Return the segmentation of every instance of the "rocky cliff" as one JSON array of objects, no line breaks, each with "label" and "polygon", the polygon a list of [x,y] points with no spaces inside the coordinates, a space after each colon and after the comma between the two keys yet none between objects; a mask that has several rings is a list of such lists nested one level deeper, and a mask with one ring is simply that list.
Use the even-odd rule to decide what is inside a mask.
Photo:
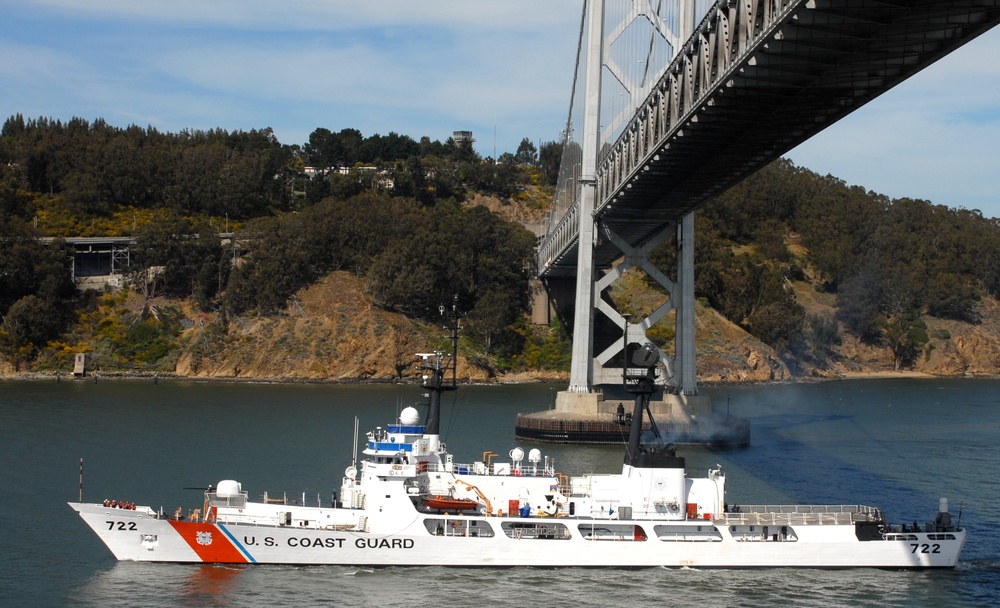
[{"label": "rocky cliff", "polygon": [[[450,348],[443,326],[424,323],[375,307],[365,290],[364,280],[346,272],[334,272],[290,299],[284,312],[276,315],[226,319],[216,314],[195,313],[189,305],[182,306],[189,321],[178,342],[181,349],[174,372],[177,376],[201,379],[332,382],[417,381],[416,353]],[[806,363],[783,356],[699,302],[696,314],[699,382],[706,383],[750,383],[887,374],[923,374],[937,376],[994,376],[1000,374],[1000,302],[986,297],[978,305],[983,322],[974,324],[925,317],[929,340],[912,365],[897,369],[890,349],[865,344],[845,333],[821,363]],[[496,376],[476,358],[477,367],[460,354],[458,374],[463,381],[482,382],[567,381],[568,372],[521,372]],[[796,285],[797,299],[812,313],[834,314],[833,298],[813,292],[807,285]],[[0,361],[0,376],[17,376],[11,366]],[[629,292],[632,304],[650,296]],[[620,292],[615,299],[625,300]]]},{"label": "rocky cliff", "polygon": [[[447,347],[445,329],[375,308],[360,279],[346,272],[336,272],[297,294],[283,313],[277,316],[230,320],[224,331],[212,336],[211,326],[219,320],[207,318],[185,333],[185,350],[177,365],[177,375],[201,378],[324,381],[395,381],[416,379],[415,353]],[[699,304],[696,316],[699,380],[704,383],[749,383],[911,372],[942,376],[991,376],[1000,373],[1000,305],[993,299],[984,299],[980,306],[984,321],[978,325],[926,318],[930,340],[912,367],[896,370],[890,349],[863,344],[847,334],[823,364],[806,365],[799,361],[790,361],[711,309]],[[476,382],[496,381],[565,380],[568,374],[520,373],[495,377],[459,356],[459,377]]]}]

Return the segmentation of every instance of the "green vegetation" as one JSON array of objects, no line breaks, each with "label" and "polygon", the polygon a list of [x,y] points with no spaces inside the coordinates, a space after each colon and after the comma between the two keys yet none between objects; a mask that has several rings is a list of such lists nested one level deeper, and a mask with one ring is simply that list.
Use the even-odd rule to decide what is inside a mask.
[{"label": "green vegetation", "polygon": [[291,294],[333,270],[346,269],[364,278],[377,305],[416,318],[433,319],[439,316],[438,307],[458,297],[458,308],[468,312],[468,330],[490,354],[516,352],[520,347],[520,337],[511,327],[527,310],[529,299],[528,285],[534,242],[533,236],[519,225],[503,221],[482,207],[468,208],[445,202],[430,208],[410,199],[367,193],[344,200],[328,199],[299,213],[249,222],[245,229],[254,244],[253,251],[231,274],[222,303],[228,313],[241,314],[251,311],[271,313],[284,308]]},{"label": "green vegetation", "polygon": [[[1000,226],[977,211],[953,209],[920,200],[902,199],[892,200],[829,176],[821,176],[780,159],[722,195],[697,215],[696,292],[729,319],[787,355],[817,362],[840,339],[832,319],[806,317],[791,288],[793,282],[809,279],[817,290],[836,295],[836,318],[846,330],[868,344],[888,346],[894,354],[897,368],[910,366],[929,339],[922,315],[977,324],[980,320],[977,305],[982,295],[1000,296]],[[669,268],[673,253],[667,245],[657,252],[659,263]],[[789,244],[798,244],[800,251],[794,254]]]},{"label": "green vegetation", "polygon": [[[559,144],[543,143],[540,154],[526,138],[516,155],[506,154],[496,162],[481,159],[470,146],[394,134],[363,137],[359,131],[316,129],[303,147],[281,145],[269,130],[230,133],[222,130],[169,134],[134,126],[124,129],[76,118],[65,123],[48,119],[26,120],[19,115],[6,120],[0,136],[0,237],[3,241],[0,353],[19,367],[34,360],[61,360],[74,348],[59,337],[81,317],[95,324],[97,337],[82,338],[85,345],[97,339],[108,365],[158,366],[168,357],[177,326],[150,315],[155,297],[191,298],[197,309],[234,315],[283,311],[292,295],[327,273],[344,268],[364,279],[377,305],[418,318],[433,319],[439,306],[458,296],[460,309],[467,311],[467,332],[482,353],[510,361],[519,352],[525,340],[517,325],[529,306],[528,278],[532,264],[534,237],[520,226],[500,219],[484,208],[463,205],[472,193],[525,201],[527,188],[544,191],[557,170]],[[134,235],[127,282],[141,300],[128,311],[127,321],[66,313],[90,308],[87,298],[76,295],[65,262],[71,251],[58,242],[43,244],[36,237],[41,236]],[[236,242],[220,239],[219,232],[236,231]]]},{"label": "green vegetation", "polygon": [[[520,226],[467,201],[483,194],[533,210],[545,205],[558,171],[561,144],[522,141],[515,154],[482,160],[470,146],[396,134],[364,136],[355,129],[316,129],[302,147],[280,144],[270,130],[161,133],[152,128],[115,128],[101,121],[29,119],[9,118],[0,132],[0,354],[17,368],[65,366],[76,350],[94,350],[104,366],[167,370],[177,356],[181,312],[156,306],[158,295],[189,300],[196,309],[218,313],[220,319],[281,312],[296,292],[335,270],[346,270],[361,278],[377,307],[430,321],[455,297],[467,315],[465,337],[480,366],[492,370],[566,369],[570,339],[561,325],[537,329],[526,324],[534,238]],[[929,317],[977,324],[982,295],[1000,296],[1000,225],[975,211],[951,209],[918,200],[894,200],[778,160],[730,190],[699,212],[696,219],[696,296],[786,357],[822,366],[848,332],[866,343],[891,348],[897,367],[907,367],[930,352]],[[77,293],[65,261],[73,253],[61,239],[39,240],[40,236],[134,235],[126,294],[99,297]],[[626,313],[653,310],[666,296],[639,296],[635,276],[609,294]],[[826,313],[809,315],[795,295],[804,288],[824,298]],[[654,262],[672,276],[675,265],[675,244],[667,242],[654,253]],[[668,349],[674,335],[667,318],[651,328],[650,337]],[[223,232],[235,232],[236,240],[219,238]]]}]

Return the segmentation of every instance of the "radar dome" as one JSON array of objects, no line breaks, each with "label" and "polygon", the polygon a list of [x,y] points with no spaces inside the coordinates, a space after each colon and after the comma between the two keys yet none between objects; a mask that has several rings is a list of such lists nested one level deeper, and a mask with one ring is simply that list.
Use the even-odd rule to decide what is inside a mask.
[{"label": "radar dome", "polygon": [[523,460],[524,454],[523,449],[519,447],[514,447],[516,448],[511,449],[509,453],[511,459],[515,461],[519,461]]},{"label": "radar dome", "polygon": [[538,463],[541,459],[541,453],[539,449],[534,448],[529,451],[529,457],[528,455],[529,462]]},{"label": "radar dome", "polygon": [[413,406],[408,406],[401,411],[400,418],[401,425],[416,425],[419,421],[419,413]]},{"label": "radar dome", "polygon": [[216,492],[217,496],[221,498],[232,497],[238,497],[241,493],[241,484],[234,480],[223,480],[218,482]]}]

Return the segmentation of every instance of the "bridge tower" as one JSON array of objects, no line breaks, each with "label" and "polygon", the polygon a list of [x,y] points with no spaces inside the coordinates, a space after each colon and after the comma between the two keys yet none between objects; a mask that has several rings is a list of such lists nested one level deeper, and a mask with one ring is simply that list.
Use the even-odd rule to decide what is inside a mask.
[{"label": "bridge tower", "polygon": [[[594,356],[595,309],[629,335],[632,342],[642,342],[647,329],[671,310],[677,311],[674,358],[662,357],[667,413],[657,413],[658,420],[677,420],[673,406],[699,427],[710,407],[698,390],[695,369],[693,273],[694,211],[725,190],[820,131],[1000,23],[1000,0],[957,0],[948,2],[856,0],[752,0],[709,4],[709,0],[639,0],[588,0],[590,19],[581,19],[581,41],[577,65],[586,67],[586,77],[575,79],[554,206],[538,249],[539,273],[563,311],[568,306],[558,298],[575,293],[574,344],[570,388],[558,395],[554,411],[519,415],[515,433],[521,437],[564,442],[570,434],[615,435],[613,424],[604,431],[600,425],[617,410],[602,399],[596,387],[618,383],[621,373],[608,367],[623,350],[617,344]],[[667,289],[671,301],[639,323],[622,316],[603,300],[602,292],[628,268],[638,266]],[[677,231],[679,267],[673,283],[648,262],[651,248]],[[622,54],[615,55],[639,21],[653,26],[644,41],[633,35]],[[673,56],[665,65],[650,60],[657,46]],[[590,59],[581,62],[584,47]]]},{"label": "bridge tower", "polygon": [[[590,0],[587,20],[582,150],[580,165],[577,219],[579,223],[571,374],[568,390],[557,394],[556,410],[568,413],[593,414],[602,411],[600,386],[621,385],[622,369],[610,367],[611,361],[619,356],[625,361],[623,342],[616,341],[601,353],[594,354],[594,331],[595,311],[599,311],[626,333],[630,344],[647,342],[646,331],[673,309],[675,313],[675,353],[672,359],[661,352],[662,376],[658,381],[667,387],[659,414],[687,417],[711,413],[710,401],[698,392],[695,362],[694,285],[694,219],[693,212],[639,246],[632,246],[593,216],[598,189],[596,171],[601,147],[622,120],[627,120],[639,101],[646,96],[659,74],[642,73],[640,78],[630,77],[629,71],[616,63],[610,52],[611,45],[638,20],[645,20],[650,26],[649,54],[658,41],[672,51],[692,34],[695,24],[695,0],[681,0],[679,10],[667,19],[648,2],[633,1],[631,10],[614,12],[615,22],[607,23],[606,0]],[[670,299],[644,319],[635,320],[624,317],[602,298],[601,293],[632,267],[641,268],[668,291]],[[671,235],[676,230],[678,268],[674,282],[649,262],[648,254]],[[630,102],[611,112],[610,124],[602,127],[602,107],[603,75],[607,70],[618,87],[626,92]],[[595,239],[610,240],[622,253],[625,259],[598,278],[593,256]]]}]

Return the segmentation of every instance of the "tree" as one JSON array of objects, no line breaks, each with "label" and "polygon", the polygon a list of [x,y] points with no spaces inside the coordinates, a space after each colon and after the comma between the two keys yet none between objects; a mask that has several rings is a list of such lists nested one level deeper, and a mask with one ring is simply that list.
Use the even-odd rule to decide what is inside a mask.
[{"label": "tree", "polygon": [[26,296],[33,295],[40,297],[46,304],[54,306],[72,297],[75,291],[71,270],[71,250],[61,238],[47,244],[39,240],[35,231],[30,225],[17,218],[5,217],[0,213],[0,241],[2,248],[0,259],[0,314],[4,314],[14,303]]},{"label": "tree", "polygon": [[847,186],[841,181],[829,176],[822,179],[822,184],[815,195],[808,198],[798,210],[794,223],[802,237],[802,243],[809,249],[809,259],[820,272],[831,290],[835,291],[840,283],[855,275],[858,269],[872,262],[872,254],[878,250],[877,237],[879,221],[884,213],[887,202],[883,197],[871,197],[863,188]]},{"label": "tree", "polygon": [[884,320],[881,307],[882,297],[882,284],[878,271],[870,267],[843,282],[837,296],[837,319],[843,323],[845,327],[863,341],[873,345],[881,339]]},{"label": "tree", "polygon": [[318,128],[310,134],[308,143],[304,147],[306,162],[311,166],[320,168],[341,167],[348,167],[354,165],[358,160],[363,140],[361,132],[355,129],[344,129],[336,134],[325,128]]},{"label": "tree", "polygon": [[823,362],[829,355],[833,346],[841,343],[841,339],[837,320],[831,315],[808,315],[806,319],[807,331],[805,345],[807,356],[816,362]]},{"label": "tree", "polygon": [[146,297],[153,297],[161,293],[177,297],[193,296],[198,306],[204,310],[208,309],[213,299],[225,283],[230,269],[230,255],[223,250],[219,235],[205,222],[192,227],[188,221],[177,218],[169,219],[165,218],[145,225],[136,238],[136,243],[132,250],[132,282],[140,286]]},{"label": "tree", "polygon": [[420,145],[408,136],[391,132],[385,136],[375,134],[362,141],[358,153],[358,161],[366,163],[373,163],[377,165],[383,163],[388,163],[399,160],[404,160],[410,157],[419,155]]},{"label": "tree", "polygon": [[894,369],[898,370],[912,365],[920,350],[929,340],[926,330],[926,325],[913,313],[892,316],[886,324],[885,339],[894,356]]},{"label": "tree", "polygon": [[539,165],[543,178],[544,183],[547,185],[555,186],[558,180],[560,165],[562,160],[563,144],[560,142],[551,141],[542,143],[539,151]]},{"label": "tree", "polygon": [[34,295],[28,295],[19,299],[12,305],[4,316],[0,336],[0,348],[18,367],[35,355],[41,346],[58,336],[64,325],[64,319],[58,306]]},{"label": "tree", "polygon": [[515,160],[518,164],[525,165],[534,165],[537,161],[537,149],[533,143],[527,138],[523,138],[519,145],[515,156]]},{"label": "tree", "polygon": [[929,278],[926,295],[928,314],[940,318],[957,320],[972,323],[978,323],[982,320],[976,307],[976,303],[980,298],[972,282],[968,277],[945,272]]},{"label": "tree", "polygon": [[750,316],[748,325],[751,333],[779,351],[788,350],[795,340],[801,335],[804,323],[805,313],[804,308],[796,302],[791,292],[786,292],[783,297],[779,296],[772,299],[753,311]]}]

